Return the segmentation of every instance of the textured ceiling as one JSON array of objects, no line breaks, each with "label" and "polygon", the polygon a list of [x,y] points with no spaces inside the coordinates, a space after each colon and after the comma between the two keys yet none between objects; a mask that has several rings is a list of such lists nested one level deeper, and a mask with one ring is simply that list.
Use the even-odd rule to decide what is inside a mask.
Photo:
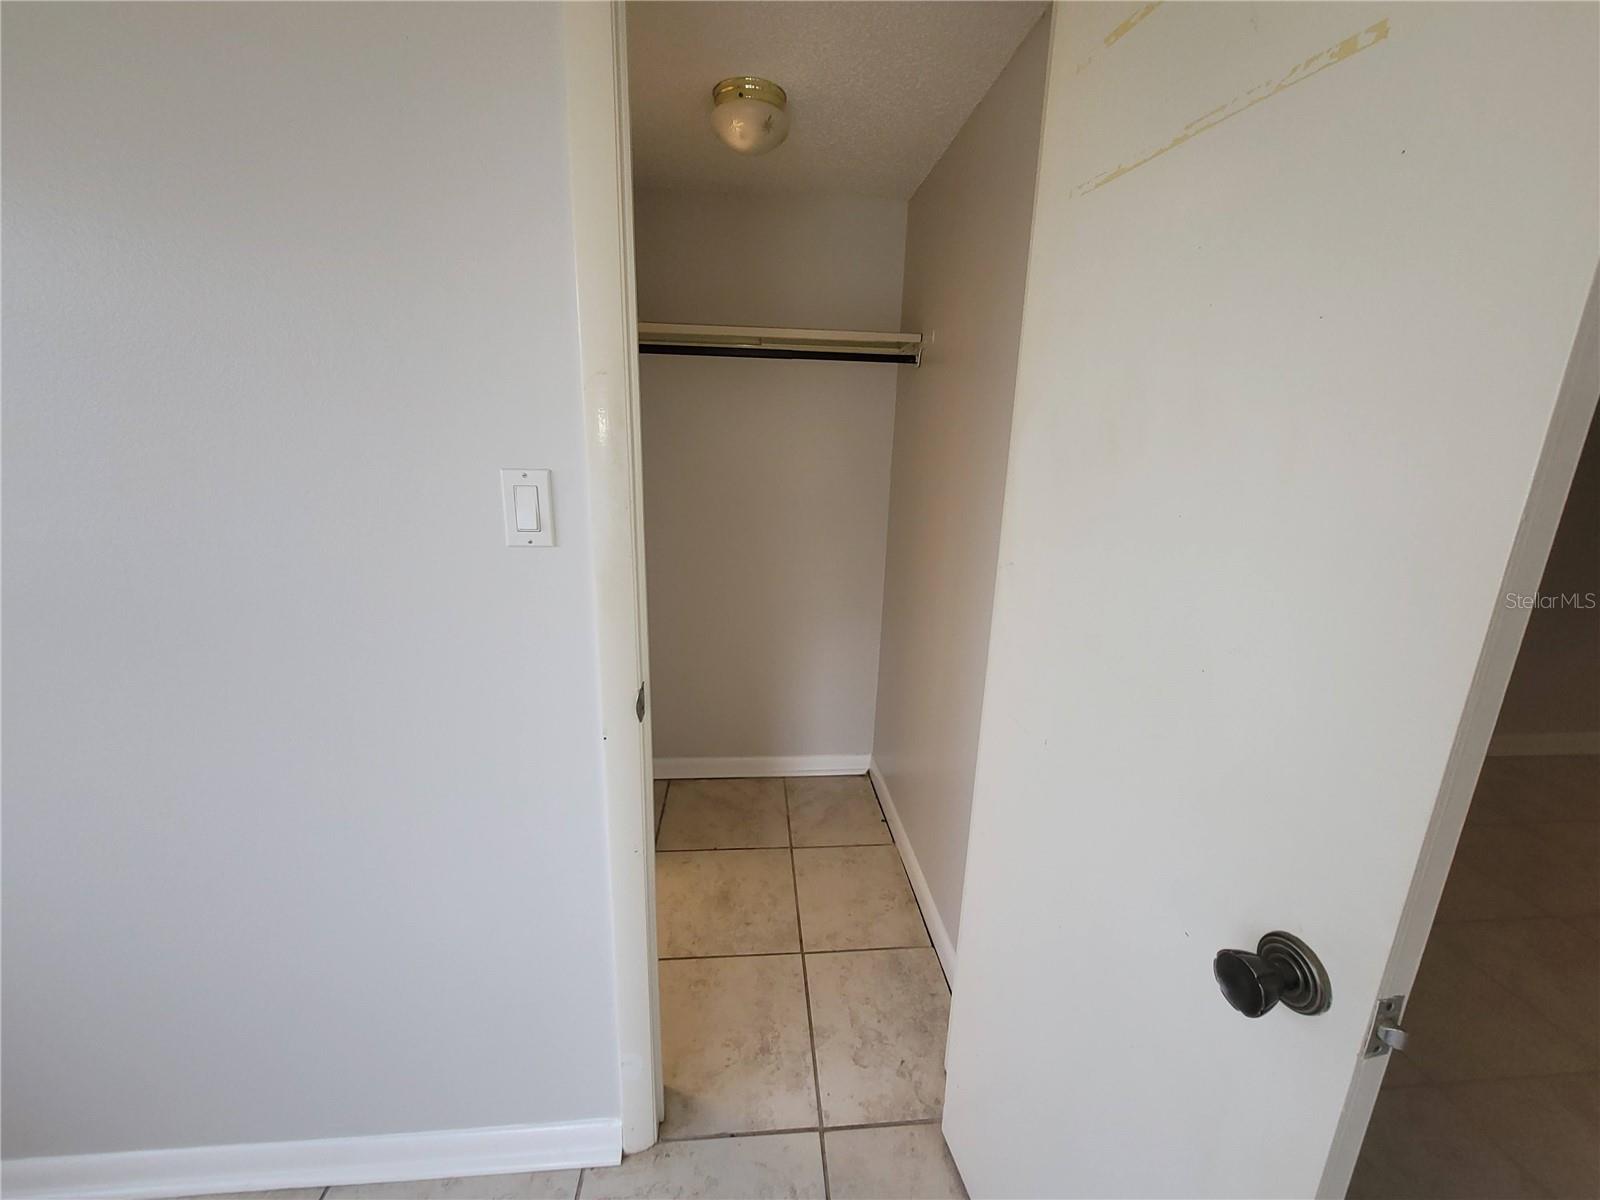
[{"label": "textured ceiling", "polygon": [[[647,187],[731,188],[749,191],[831,191],[910,198],[1044,10],[1043,3],[982,0],[977,2],[761,0],[728,3],[636,0],[628,5],[631,121],[635,183]],[[710,129],[711,89],[722,78],[743,73],[771,78],[787,90],[792,124],[787,142],[764,156],[745,158],[724,147]]]}]

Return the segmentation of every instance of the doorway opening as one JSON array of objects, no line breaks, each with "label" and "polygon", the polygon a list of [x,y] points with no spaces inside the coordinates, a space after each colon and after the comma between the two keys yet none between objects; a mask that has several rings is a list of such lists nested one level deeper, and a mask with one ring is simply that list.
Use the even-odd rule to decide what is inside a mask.
[{"label": "doorway opening", "polygon": [[[1003,489],[1048,46],[1045,4],[646,3],[627,6],[635,274],[642,349],[639,380],[654,784],[656,917],[663,1092],[661,1146],[688,1170],[783,1174],[801,1194],[962,1196],[962,1184],[940,1135],[945,1041]],[[716,84],[748,75],[751,94],[786,99],[787,140],[758,156],[733,153],[712,127]]]},{"label": "doorway opening", "polygon": [[1537,596],[1504,600],[1533,606],[1523,642],[1405,1013],[1406,1048],[1391,1057],[1348,1195],[1356,1200],[1591,1197],[1600,1192],[1600,770],[1600,425],[1590,428]]}]

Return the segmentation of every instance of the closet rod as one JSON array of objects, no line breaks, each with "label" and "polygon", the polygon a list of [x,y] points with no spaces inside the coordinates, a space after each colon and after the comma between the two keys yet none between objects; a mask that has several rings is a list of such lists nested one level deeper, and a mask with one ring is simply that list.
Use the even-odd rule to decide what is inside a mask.
[{"label": "closet rod", "polygon": [[641,341],[640,353],[685,356],[730,357],[890,363],[902,365],[919,365],[918,354],[890,354],[814,349],[744,346],[724,346],[677,344],[654,344]]},{"label": "closet rod", "polygon": [[902,333],[673,324],[639,322],[639,348],[642,353],[696,356],[739,357],[869,362],[919,366],[922,338],[918,333]]}]

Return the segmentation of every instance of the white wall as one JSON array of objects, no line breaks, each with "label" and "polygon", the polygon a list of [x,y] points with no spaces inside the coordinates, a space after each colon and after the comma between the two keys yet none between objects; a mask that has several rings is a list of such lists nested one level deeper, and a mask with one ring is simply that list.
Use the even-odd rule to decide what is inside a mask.
[{"label": "white wall", "polygon": [[[618,1111],[592,614],[557,5],[7,5],[4,11],[5,546],[4,1143],[7,1158],[610,1118]],[[511,464],[553,468],[559,548],[537,552],[503,547],[496,470]]]},{"label": "white wall", "polygon": [[[662,769],[703,773],[706,758],[808,759],[823,767],[845,755],[864,761],[872,746],[897,367],[878,364],[646,356],[641,367],[641,390],[654,750]],[[641,190],[634,203],[639,319],[648,321],[870,329],[899,329],[906,206],[890,199],[830,195],[784,197]]]},{"label": "white wall", "polygon": [[919,369],[899,373],[874,760],[927,885],[932,924],[956,940],[988,641],[1049,40],[1046,17],[1028,37],[909,203],[904,314],[907,327],[935,335]]}]

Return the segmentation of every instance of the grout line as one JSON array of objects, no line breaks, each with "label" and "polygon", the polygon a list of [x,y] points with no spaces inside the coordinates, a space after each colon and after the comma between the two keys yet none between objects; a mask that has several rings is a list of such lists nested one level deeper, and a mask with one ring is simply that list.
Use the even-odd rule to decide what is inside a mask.
[{"label": "grout line", "polygon": [[860,1123],[821,1127],[817,1126],[787,1127],[775,1129],[669,1137],[660,1138],[658,1143],[679,1144],[701,1141],[724,1140],[740,1138],[751,1138],[813,1132],[824,1134],[861,1130],[930,1125],[938,1126],[942,1118],[924,1118],[895,1121]]},{"label": "grout line", "polygon": [[818,1127],[814,1126],[786,1127],[767,1130],[757,1130],[682,1136],[664,1137],[659,1139],[659,1143],[680,1144],[702,1141],[729,1140],[739,1138],[748,1138],[818,1132]]},{"label": "grout line", "polygon": [[845,848],[868,848],[893,846],[892,842],[852,843],[835,843],[795,846],[788,844],[772,845],[694,847],[681,847],[669,849],[657,849],[657,854],[722,852],[776,849],[796,849],[803,850]]},{"label": "grout line", "polygon": [[882,946],[850,947],[845,948],[802,951],[806,955],[816,956],[846,954],[859,954],[898,951],[932,949],[931,944],[922,944]]},{"label": "grout line", "polygon": [[856,1123],[825,1127],[824,1132],[840,1132],[856,1130],[927,1125],[941,1125],[942,1118],[937,1117],[885,1122],[874,1122]]},{"label": "grout line", "polygon": [[816,849],[849,848],[885,848],[894,846],[892,833],[888,841],[880,841],[861,843],[819,843],[797,844],[794,848],[807,850]]},{"label": "grout line", "polygon": [[922,944],[853,947],[830,949],[804,950],[696,955],[664,956],[657,957],[659,962],[718,960],[749,957],[776,957],[793,956],[797,954],[824,955],[886,951],[931,949],[930,944]]},{"label": "grout line", "polygon": [[788,781],[786,776],[783,783],[785,817],[791,863],[791,880],[794,891],[797,933],[801,950],[800,958],[805,999],[809,1042],[813,1068],[814,1095],[817,1108],[817,1124],[824,1190],[824,1200],[831,1200],[831,1187],[829,1182],[826,1151],[820,1131],[824,1123],[815,1033],[804,944],[803,926],[800,913],[800,902],[789,805]]},{"label": "grout line", "polygon": [[658,957],[658,962],[701,961],[734,959],[752,957],[794,957],[803,953],[798,950],[786,950],[782,951],[701,955],[664,956]]},{"label": "grout line", "polygon": [[573,1196],[573,1200],[580,1200],[583,1184],[585,1180],[588,1168],[580,1168]]},{"label": "grout line", "polygon": [[[905,862],[905,855],[894,840],[894,833],[888,822],[882,806],[881,798],[877,793],[869,771],[866,778],[880,812],[880,817],[889,831],[891,840],[890,844],[894,845],[906,882],[923,925],[929,948],[933,947],[931,931],[911,880]],[[942,961],[935,949],[934,957],[940,968],[941,976],[946,984],[947,993],[953,994],[953,989]]]}]

